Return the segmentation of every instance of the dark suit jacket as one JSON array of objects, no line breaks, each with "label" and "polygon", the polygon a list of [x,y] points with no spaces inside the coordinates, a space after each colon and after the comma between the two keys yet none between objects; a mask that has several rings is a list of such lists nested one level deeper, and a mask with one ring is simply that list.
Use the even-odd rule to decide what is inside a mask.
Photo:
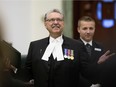
[{"label": "dark suit jacket", "polygon": [[[103,55],[104,51],[104,47],[99,43],[95,41],[92,41],[92,51],[91,58],[89,58],[89,62],[97,62],[100,56]],[[81,39],[77,40],[80,41],[83,45],[85,48],[86,49],[85,45],[84,44]],[[87,51],[86,50],[86,52],[87,52]]]},{"label": "dark suit jacket", "polygon": [[[97,42],[93,41],[92,42],[92,46],[91,57],[88,57],[88,63],[93,63],[97,62],[100,56],[104,53],[104,49],[102,45]],[[92,84],[92,82],[85,78],[81,75],[80,78],[81,78],[80,81],[80,87],[90,87]],[[82,40],[81,39],[77,40],[80,41],[83,45],[85,48],[86,49],[86,48]],[[95,77],[97,78],[94,80],[98,79],[100,79],[100,75],[99,75]],[[99,78],[97,77],[99,76]],[[86,52],[87,52],[88,51],[86,51]],[[96,82],[96,81],[95,80],[95,82]],[[93,83],[94,83],[94,82],[93,81]]]},{"label": "dark suit jacket", "polygon": [[[73,50],[74,52],[74,60],[68,59],[66,58],[62,61],[55,61],[54,72],[53,76],[54,82],[54,87],[78,87],[79,83],[78,85],[79,79],[79,75],[80,71],[83,71],[84,76],[88,77],[89,78],[91,76],[90,66],[89,69],[87,67],[88,65],[86,53],[81,51],[83,49],[84,51],[84,48],[80,48],[82,47],[82,45],[81,43],[67,37],[63,36],[64,41],[62,47],[63,53],[65,48],[66,49]],[[32,79],[33,77],[34,81],[35,87],[48,87],[49,77],[49,71],[50,67],[49,66],[49,62],[41,59],[45,51],[45,50],[49,43],[49,37],[42,39],[37,41],[31,42],[29,49],[29,50],[26,62],[26,67],[27,73],[26,71],[27,78]],[[91,65],[91,68],[95,69],[93,67],[93,65]],[[97,65],[95,64],[94,64],[95,66]]]}]

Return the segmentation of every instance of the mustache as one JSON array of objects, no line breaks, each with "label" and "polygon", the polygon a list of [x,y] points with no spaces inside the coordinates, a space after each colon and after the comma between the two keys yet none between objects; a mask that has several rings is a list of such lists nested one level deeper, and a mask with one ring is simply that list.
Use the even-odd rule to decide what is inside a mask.
[{"label": "mustache", "polygon": [[60,25],[58,24],[54,24],[50,27],[54,28],[56,27],[59,28],[60,28]]}]

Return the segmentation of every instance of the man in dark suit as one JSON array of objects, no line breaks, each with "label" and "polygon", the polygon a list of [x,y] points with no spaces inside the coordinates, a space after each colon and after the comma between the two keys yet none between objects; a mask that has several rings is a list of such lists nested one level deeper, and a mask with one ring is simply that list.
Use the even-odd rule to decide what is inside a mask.
[{"label": "man in dark suit", "polygon": [[[79,32],[80,36],[80,37],[79,41],[82,42],[82,43],[84,46],[86,50],[86,52],[87,52],[89,57],[88,60],[89,63],[97,62],[100,56],[103,55],[104,49],[98,42],[93,41],[93,37],[95,32],[95,23],[94,19],[90,18],[92,17],[86,16],[84,16],[80,18],[78,22],[78,26],[77,31]],[[89,87],[93,84],[92,83],[82,76],[80,76],[81,80],[80,78],[80,87]],[[89,47],[86,46],[89,45]]]},{"label": "man in dark suit", "polygon": [[[31,42],[30,45],[26,61],[25,71],[27,76],[26,80],[34,79],[34,87],[77,87],[79,86],[78,81],[79,83],[79,74],[80,72],[86,77],[89,79],[95,78],[92,76],[96,75],[96,71],[97,72],[99,73],[99,69],[98,71],[100,65],[96,63],[92,64],[94,63],[89,64],[87,61],[87,53],[86,55],[85,50],[83,47],[81,43],[73,39],[68,38],[63,35],[62,34],[64,27],[64,18],[62,13],[56,9],[53,9],[53,10],[45,14],[44,21],[45,26],[46,28],[49,32],[49,37],[35,41]],[[105,59],[102,57],[101,59],[100,57],[100,62],[103,62],[108,58],[105,54]],[[102,58],[103,61],[101,61]],[[95,71],[90,71],[93,70]]]},{"label": "man in dark suit", "polygon": [[[86,53],[88,53],[88,63],[94,63],[98,61],[100,57],[104,55],[104,50],[103,46],[99,43],[93,40],[94,35],[95,31],[95,23],[94,19],[88,16],[84,16],[80,18],[78,22],[78,26],[77,31],[78,31],[80,35],[80,39],[77,41],[80,41],[82,43],[86,50]],[[89,86],[94,87],[94,86],[96,87],[100,87],[100,84],[96,84],[91,82],[85,78],[81,75],[80,78],[81,78],[80,81],[80,87],[91,87]],[[104,73],[101,73],[104,71],[102,71],[105,67],[103,69],[103,63],[101,67],[102,68],[101,71],[102,72],[98,75],[97,76],[99,80],[99,83],[103,83],[103,80],[101,80]],[[106,53],[110,52],[109,49]]]}]

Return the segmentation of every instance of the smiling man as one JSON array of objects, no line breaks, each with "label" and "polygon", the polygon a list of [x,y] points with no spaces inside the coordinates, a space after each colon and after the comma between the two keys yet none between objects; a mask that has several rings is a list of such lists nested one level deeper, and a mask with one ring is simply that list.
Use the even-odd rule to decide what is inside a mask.
[{"label": "smiling man", "polygon": [[[47,30],[49,31],[51,37],[52,36],[54,38],[56,38],[60,36],[61,36],[62,32],[64,28],[64,18],[62,14],[58,12],[57,13],[57,9],[56,12],[51,12],[53,13],[49,12],[46,14],[45,13],[44,23]],[[54,11],[55,11],[55,10],[54,9]]]}]

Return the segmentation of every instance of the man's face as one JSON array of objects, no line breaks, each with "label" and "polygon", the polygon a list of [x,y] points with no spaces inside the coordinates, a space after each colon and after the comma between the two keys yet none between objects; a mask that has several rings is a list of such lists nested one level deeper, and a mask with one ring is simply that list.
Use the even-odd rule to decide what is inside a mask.
[{"label": "man's face", "polygon": [[84,40],[88,42],[92,40],[94,35],[95,29],[95,22],[91,21],[80,21],[80,26],[78,28],[78,32],[80,33],[80,37]]},{"label": "man's face", "polygon": [[55,12],[51,12],[53,13],[48,14],[45,22],[45,25],[51,36],[58,35],[56,36],[60,36],[62,33],[64,26],[63,16],[60,14]]}]

